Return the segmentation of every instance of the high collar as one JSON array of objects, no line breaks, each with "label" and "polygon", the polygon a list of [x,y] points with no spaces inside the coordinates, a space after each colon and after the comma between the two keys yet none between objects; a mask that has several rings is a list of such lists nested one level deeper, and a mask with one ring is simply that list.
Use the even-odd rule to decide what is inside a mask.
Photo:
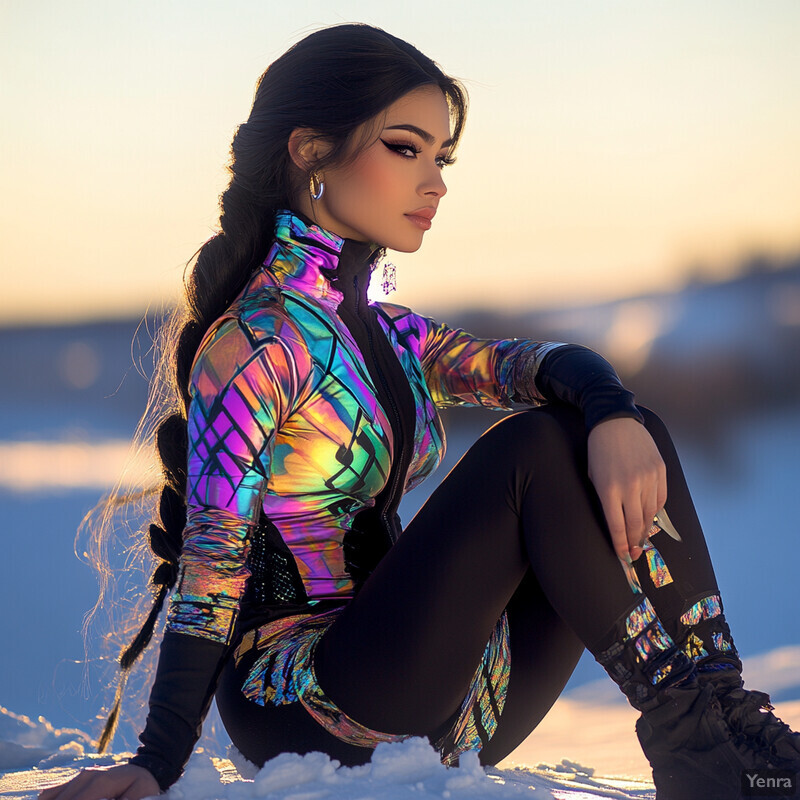
[{"label": "high collar", "polygon": [[380,245],[341,237],[321,227],[300,212],[282,209],[275,215],[275,241],[264,264],[283,287],[338,305],[344,301],[348,304],[366,296],[370,274],[385,251]]}]

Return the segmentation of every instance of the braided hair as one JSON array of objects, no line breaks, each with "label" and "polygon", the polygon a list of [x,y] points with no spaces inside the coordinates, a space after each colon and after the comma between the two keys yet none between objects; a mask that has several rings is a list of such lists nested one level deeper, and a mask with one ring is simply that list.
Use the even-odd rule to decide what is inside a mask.
[{"label": "braided hair", "polygon": [[[148,419],[161,467],[160,486],[153,490],[158,517],[146,528],[147,542],[157,565],[150,578],[154,601],[141,627],[119,657],[121,673],[113,705],[98,743],[98,752],[104,752],[112,740],[129,671],[151,640],[164,601],[177,580],[186,515],[187,418],[191,367],[202,338],[215,320],[227,309],[265,258],[273,238],[273,220],[276,209],[296,207],[295,200],[308,184],[308,177],[291,162],[287,144],[294,128],[307,129],[330,146],[313,169],[352,162],[367,142],[353,142],[355,131],[405,94],[424,85],[439,86],[448,102],[453,123],[453,150],[461,137],[468,100],[463,86],[410,44],[375,27],[363,24],[345,24],[317,30],[297,43],[270,65],[258,81],[251,112],[246,122],[238,126],[232,142],[229,166],[230,182],[220,198],[219,232],[200,248],[185,280],[185,298],[158,332],[158,360],[150,386],[150,398],[137,434],[145,438]],[[106,505],[119,503],[119,496],[106,499]]]}]

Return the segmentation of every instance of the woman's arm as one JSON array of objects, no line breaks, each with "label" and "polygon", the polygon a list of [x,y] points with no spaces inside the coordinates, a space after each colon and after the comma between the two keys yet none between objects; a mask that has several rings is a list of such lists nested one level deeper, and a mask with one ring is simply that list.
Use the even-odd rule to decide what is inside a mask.
[{"label": "woman's arm", "polygon": [[296,336],[278,318],[261,318],[257,331],[236,319],[225,320],[207,336],[193,365],[188,420],[187,517],[178,583],[170,602],[156,677],[150,699],[150,710],[140,746],[131,762],[150,770],[164,789],[176,781],[201,732],[201,726],[211,702],[225,658],[229,656],[241,598],[250,573],[246,565],[250,534],[270,472],[274,437],[293,409],[303,384],[297,366],[300,349]]},{"label": "woman's arm", "polygon": [[633,401],[633,394],[625,389],[613,368],[602,356],[581,345],[523,339],[493,339],[476,337],[462,329],[451,327],[392,304],[381,304],[404,341],[417,350],[428,387],[437,406],[441,408],[456,405],[478,405],[498,409],[511,409],[514,403],[534,405],[552,401],[568,403],[582,409],[589,431],[601,420],[624,416],[643,421]]},{"label": "woman's arm", "polygon": [[549,401],[566,402],[579,408],[583,413],[587,431],[591,431],[599,422],[622,417],[628,417],[643,423],[643,417],[636,407],[633,393],[625,389],[612,365],[597,353],[586,347],[575,344],[563,344],[548,350],[538,364],[532,381],[525,375],[525,365],[516,372],[522,378],[518,381],[521,392],[530,391],[529,386],[533,383],[539,396]]},{"label": "woman's arm", "polygon": [[187,517],[178,583],[170,601],[167,622],[149,702],[149,713],[138,750],[128,765],[85,771],[65,785],[42,793],[43,800],[96,800],[118,798],[137,800],[167,788],[178,779],[197,741],[224,663],[230,652],[240,601],[249,573],[246,564],[250,533],[270,471],[274,435],[293,409],[304,381],[298,368],[302,350],[294,333],[280,326],[280,319],[267,331],[263,319],[257,332],[237,319],[225,319],[204,338],[192,369],[190,406],[188,412]]},{"label": "woman's arm", "polygon": [[395,323],[406,327],[419,338],[419,352],[427,382],[437,406],[480,404],[492,408],[511,408],[513,403],[537,404],[563,401],[582,410],[588,434],[587,451],[589,475],[600,499],[616,554],[625,561],[641,556],[641,545],[652,525],[654,515],[665,505],[667,494],[665,466],[653,440],[642,423],[643,417],[634,402],[634,395],[624,387],[610,363],[597,353],[581,345],[518,339],[482,339],[405,310],[400,314],[395,306]]}]

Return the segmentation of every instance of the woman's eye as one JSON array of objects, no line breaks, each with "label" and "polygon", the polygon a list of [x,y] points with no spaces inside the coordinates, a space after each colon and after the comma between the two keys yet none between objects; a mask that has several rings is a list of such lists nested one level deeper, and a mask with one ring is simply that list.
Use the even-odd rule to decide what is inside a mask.
[{"label": "woman's eye", "polygon": [[[392,143],[381,139],[382,143],[389,149],[405,158],[415,158],[422,150],[411,143]],[[438,167],[443,168],[455,163],[456,158],[445,155],[436,157],[435,161]]]},{"label": "woman's eye", "polygon": [[420,149],[409,143],[391,143],[384,140],[381,140],[387,148],[402,155],[407,158],[411,158],[414,156],[406,154],[410,152],[416,155],[420,153]]}]

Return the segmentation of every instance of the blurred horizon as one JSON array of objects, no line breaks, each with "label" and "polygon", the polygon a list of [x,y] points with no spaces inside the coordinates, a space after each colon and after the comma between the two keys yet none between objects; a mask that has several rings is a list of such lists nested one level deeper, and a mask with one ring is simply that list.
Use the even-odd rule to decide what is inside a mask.
[{"label": "blurred horizon", "polygon": [[[604,307],[633,302],[643,299],[673,296],[698,287],[719,287],[746,277],[754,272],[789,273],[795,270],[800,262],[800,241],[796,247],[779,253],[762,249],[753,249],[726,263],[726,269],[714,271],[701,264],[688,265],[680,280],[672,284],[635,291],[591,297],[581,296],[555,298],[550,302],[523,304],[507,303],[496,305],[485,303],[479,297],[467,298],[460,304],[437,302],[437,298],[413,307],[416,312],[437,317],[442,321],[457,320],[484,313],[492,317],[513,319],[527,314],[540,315],[567,313],[584,309],[600,309]],[[56,328],[119,322],[133,322],[145,326],[168,315],[183,298],[176,296],[164,297],[141,306],[133,304],[128,308],[114,309],[104,305],[88,309],[73,308],[62,316],[56,314],[46,318],[39,316],[5,316],[0,313],[0,331],[34,328]],[[386,296],[379,287],[379,275],[371,283],[368,293],[372,301],[402,302],[394,295]]]},{"label": "blurred horizon", "polygon": [[[479,305],[449,311],[436,320],[485,338],[524,338],[539,341],[574,342],[593,348],[611,361],[625,384],[646,404],[653,402],[681,432],[716,445],[715,432],[736,418],[784,409],[800,410],[800,373],[795,364],[800,341],[800,251],[790,261],[758,255],[739,263],[733,276],[714,280],[695,278],[677,291],[651,292],[612,300],[542,309],[501,310]],[[94,456],[98,464],[112,457],[118,462],[127,450],[126,439],[144,408],[158,348],[158,330],[170,311],[57,323],[50,321],[0,325],[0,372],[5,378],[0,406],[8,421],[0,435],[0,485],[35,487],[59,474],[69,488],[77,474],[67,464],[80,461],[89,474],[102,477],[104,468],[95,465],[73,446],[93,430],[92,439],[106,442]],[[41,441],[22,462],[16,444],[30,438],[27,432],[37,432],[31,441]],[[60,451],[51,449],[56,440],[64,446]]]},{"label": "blurred horizon", "polygon": [[0,64],[3,68],[0,176],[3,186],[0,256],[5,281],[0,303],[0,325],[131,317],[176,301],[185,264],[215,229],[231,137],[248,113],[256,80],[270,62],[314,28],[350,21],[369,22],[411,42],[466,84],[472,104],[457,164],[444,171],[449,191],[419,253],[389,255],[397,266],[398,290],[389,300],[428,312],[480,307],[513,311],[552,308],[677,289],[694,280],[724,280],[755,253],[777,262],[800,253],[800,53],[795,40],[800,24],[800,4],[784,0],[765,5],[723,2],[655,4],[507,1],[498,9],[445,2],[431,6],[384,8],[364,0],[307,0],[287,10],[247,0],[232,9],[220,0],[143,0],[136,4],[0,0]]}]

